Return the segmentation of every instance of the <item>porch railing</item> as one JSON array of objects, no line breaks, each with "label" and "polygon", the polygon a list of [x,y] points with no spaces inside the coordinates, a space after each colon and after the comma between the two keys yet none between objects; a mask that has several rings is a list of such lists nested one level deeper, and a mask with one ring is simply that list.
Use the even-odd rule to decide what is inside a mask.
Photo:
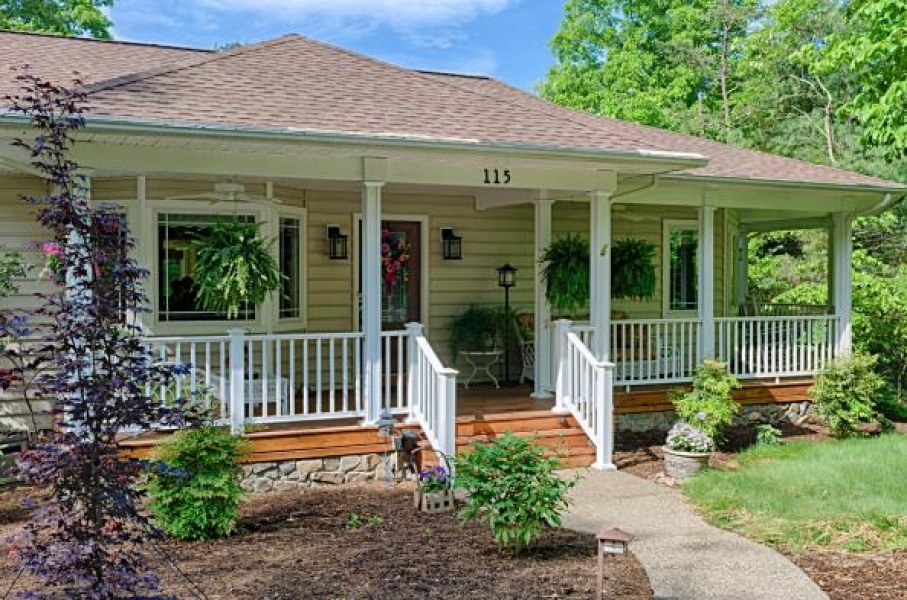
[{"label": "porch railing", "polygon": [[[739,378],[774,378],[811,375],[822,369],[835,356],[838,333],[838,321],[835,315],[803,315],[716,318],[715,323],[715,347],[700,349],[702,325],[699,319],[643,319],[612,321],[609,359],[614,363],[613,384],[618,387],[685,382],[690,381],[701,356],[711,356],[728,363],[730,371]],[[563,335],[552,329],[553,357],[549,381],[557,381],[560,353],[559,344],[565,343]],[[570,323],[570,328],[585,346],[593,348],[594,332],[589,323]],[[557,393],[556,385],[551,391]]]},{"label": "porch railing", "polygon": [[433,448],[444,455],[453,456],[456,450],[456,384],[458,371],[444,366],[423,334],[423,327],[419,324],[408,324],[407,328],[409,332],[409,360],[407,393],[412,419],[418,422]]},{"label": "porch railing", "polygon": [[716,358],[728,363],[730,372],[739,378],[750,378],[811,375],[822,369],[836,354],[838,319],[833,315],[815,315],[810,316],[742,317],[716,319]]},{"label": "porch railing", "polygon": [[556,396],[557,408],[573,415],[596,448],[596,456],[595,467],[601,469],[613,468],[613,393],[612,370],[614,365],[597,360],[577,332],[566,322],[560,322],[558,328],[558,345],[557,392]]},{"label": "porch railing", "polygon": [[[149,386],[148,393],[165,403],[196,393],[213,408],[220,423],[230,424],[235,433],[240,433],[246,423],[272,423],[366,417],[362,374],[364,336],[361,332],[248,334],[239,328],[220,336],[173,337],[146,337],[145,344],[154,360],[163,364],[184,366],[185,373],[165,385]],[[405,330],[386,331],[381,334],[382,362],[381,410],[408,417],[419,423],[433,448],[451,456],[456,451],[456,385],[457,371],[444,366],[425,337],[421,323],[410,323]]]}]

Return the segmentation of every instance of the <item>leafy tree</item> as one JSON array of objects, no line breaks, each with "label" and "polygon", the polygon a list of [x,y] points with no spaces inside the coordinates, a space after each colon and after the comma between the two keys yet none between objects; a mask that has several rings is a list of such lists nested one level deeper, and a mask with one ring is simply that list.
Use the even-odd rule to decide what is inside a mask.
[{"label": "leafy tree", "polygon": [[114,0],[6,0],[0,3],[0,29],[60,34],[66,36],[80,36],[87,35],[101,39],[110,39],[111,22],[103,10],[113,5]]},{"label": "leafy tree", "polygon": [[730,139],[732,132],[731,98],[737,86],[737,60],[747,28],[759,9],[757,0],[571,0],[566,4],[564,21],[551,43],[557,62],[540,86],[541,96],[558,103],[597,114],[677,130],[709,135],[721,139]]},{"label": "leafy tree", "polygon": [[885,157],[893,160],[907,155],[907,80],[904,75],[907,71],[907,4],[902,0],[854,0],[847,6],[847,19],[854,26],[833,38],[825,66],[828,71],[843,68],[854,74],[859,85],[857,92],[844,108],[845,112],[854,115],[864,126],[863,139],[867,146],[881,149]]},{"label": "leafy tree", "polygon": [[36,132],[33,140],[18,139],[13,144],[29,152],[34,167],[55,183],[53,193],[27,199],[39,208],[37,217],[59,248],[58,265],[66,275],[65,289],[46,297],[41,316],[53,324],[47,341],[52,351],[53,367],[40,381],[44,395],[60,400],[59,425],[43,442],[20,456],[18,468],[31,484],[51,489],[51,498],[34,512],[30,522],[11,542],[9,552],[36,587],[19,595],[31,599],[64,599],[160,598],[158,581],[152,569],[143,561],[142,544],[147,538],[148,524],[137,508],[140,492],[136,483],[145,463],[119,455],[117,436],[125,427],[147,428],[154,423],[181,423],[181,410],[163,407],[148,396],[145,389],[168,382],[174,371],[153,364],[142,343],[136,317],[148,304],[141,283],[146,274],[129,255],[134,245],[118,207],[108,206],[89,207],[78,165],[69,158],[76,132],[84,126],[84,94],[25,75],[19,77],[24,92],[12,99],[13,111],[27,116]]}]

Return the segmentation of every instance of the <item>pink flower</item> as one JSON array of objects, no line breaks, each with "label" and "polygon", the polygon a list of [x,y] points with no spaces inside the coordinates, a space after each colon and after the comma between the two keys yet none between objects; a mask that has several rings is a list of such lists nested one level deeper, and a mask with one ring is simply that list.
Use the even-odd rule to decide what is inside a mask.
[{"label": "pink flower", "polygon": [[45,257],[58,256],[62,253],[58,244],[54,242],[47,242],[42,245],[42,250],[45,256]]}]

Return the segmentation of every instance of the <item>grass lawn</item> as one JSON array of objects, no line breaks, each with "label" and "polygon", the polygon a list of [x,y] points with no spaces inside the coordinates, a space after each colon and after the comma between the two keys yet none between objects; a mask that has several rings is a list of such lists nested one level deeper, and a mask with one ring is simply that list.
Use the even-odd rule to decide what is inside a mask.
[{"label": "grass lawn", "polygon": [[737,458],[739,468],[732,470],[709,470],[697,476],[684,485],[684,492],[711,523],[736,531],[746,536],[792,552],[821,548],[859,552],[907,548],[907,435],[887,435],[876,438],[816,443],[795,443],[772,447],[758,446],[740,453]]}]

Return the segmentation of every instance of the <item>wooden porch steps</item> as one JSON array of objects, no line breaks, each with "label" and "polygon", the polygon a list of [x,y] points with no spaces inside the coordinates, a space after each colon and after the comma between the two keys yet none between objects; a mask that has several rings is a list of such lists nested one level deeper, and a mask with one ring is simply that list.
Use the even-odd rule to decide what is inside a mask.
[{"label": "wooden porch steps", "polygon": [[[578,467],[592,465],[595,459],[595,449],[585,433],[572,416],[559,414],[548,411],[521,412],[504,413],[457,417],[456,427],[458,451],[466,450],[474,442],[488,442],[508,431],[516,436],[531,438],[544,448],[546,455],[558,457],[564,467]],[[430,465],[437,464],[438,456],[428,448],[424,448],[422,455],[423,464]]]}]

